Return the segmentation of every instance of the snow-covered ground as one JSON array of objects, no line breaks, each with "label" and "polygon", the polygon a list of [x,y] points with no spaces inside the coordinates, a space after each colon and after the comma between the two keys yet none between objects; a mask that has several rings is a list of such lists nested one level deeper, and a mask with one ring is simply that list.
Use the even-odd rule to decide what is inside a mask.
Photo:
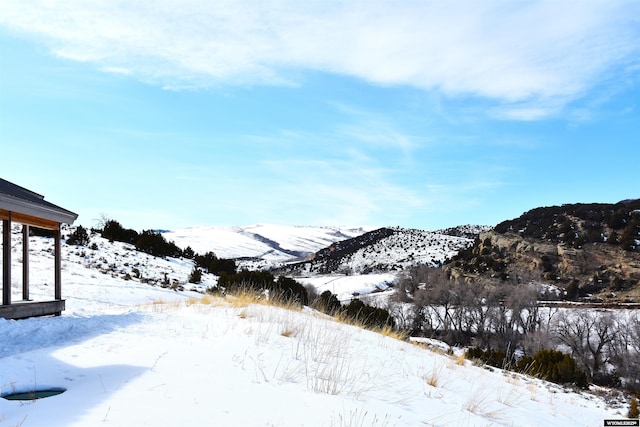
[{"label": "snow-covered ground", "polygon": [[391,285],[393,284],[396,278],[396,273],[382,273],[380,274],[358,275],[323,275],[307,277],[297,277],[294,279],[305,285],[310,285],[314,287],[319,294],[327,290],[336,295],[341,302],[347,303],[355,297],[375,293],[382,293],[385,291],[392,291]]},{"label": "snow-covered ground", "polygon": [[[190,290],[178,291],[160,287],[166,275],[169,282],[184,282],[192,267],[189,261],[155,258],[132,251],[130,247],[92,237],[99,244],[96,250],[63,246],[63,293],[68,307],[62,316],[14,321],[0,319],[0,394],[52,387],[65,388],[64,394],[33,401],[11,401],[0,398],[0,426],[420,426],[514,425],[521,426],[601,426],[604,419],[622,419],[628,408],[610,406],[600,397],[586,392],[575,392],[535,379],[495,369],[487,370],[461,358],[340,323],[309,309],[294,311],[269,306],[236,304],[232,299],[215,299]],[[31,238],[31,278],[33,299],[50,299],[53,292],[51,240]],[[16,244],[13,255],[14,299],[19,298],[20,244]]]},{"label": "snow-covered ground", "polygon": [[178,246],[183,248],[190,246],[197,253],[203,254],[210,251],[214,252],[219,258],[232,258],[249,257],[262,258],[267,261],[274,262],[288,262],[299,259],[297,253],[302,253],[310,254],[328,246],[335,242],[358,236],[376,227],[337,227],[285,226],[269,224],[259,224],[241,227],[229,226],[213,226],[195,227],[166,232],[162,233],[166,239],[175,242]]},{"label": "snow-covered ground", "polygon": [[454,256],[462,249],[468,247],[473,244],[473,239],[453,236],[431,231],[414,229],[398,229],[399,232],[392,234],[369,246],[359,249],[344,261],[346,267],[354,273],[358,273],[381,266],[388,268],[394,267],[398,269],[406,268],[416,264],[437,265]]}]

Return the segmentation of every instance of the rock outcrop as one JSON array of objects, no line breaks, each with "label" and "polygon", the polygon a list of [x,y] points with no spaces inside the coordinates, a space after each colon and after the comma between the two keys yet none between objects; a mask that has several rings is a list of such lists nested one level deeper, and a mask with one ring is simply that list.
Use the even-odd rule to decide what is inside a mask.
[{"label": "rock outcrop", "polygon": [[533,281],[554,285],[565,290],[570,299],[593,299],[607,301],[631,301],[640,302],[640,214],[638,210],[639,200],[633,200],[611,205],[566,205],[561,207],[539,208],[528,212],[519,218],[501,223],[492,230],[481,234],[473,246],[460,252],[446,267],[451,277],[464,277],[468,280],[486,279],[490,280]]}]

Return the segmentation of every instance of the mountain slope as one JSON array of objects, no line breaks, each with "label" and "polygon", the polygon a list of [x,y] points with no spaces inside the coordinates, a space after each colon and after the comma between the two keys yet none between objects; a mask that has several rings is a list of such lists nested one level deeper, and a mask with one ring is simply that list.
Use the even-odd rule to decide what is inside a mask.
[{"label": "mountain slope", "polygon": [[285,226],[264,224],[239,227],[209,226],[205,227],[196,227],[165,232],[163,234],[167,240],[173,241],[182,248],[189,246],[196,252],[202,254],[211,251],[221,258],[250,258],[261,259],[267,263],[291,262],[302,259],[310,254],[335,242],[364,234],[369,229],[361,227],[339,227]]},{"label": "mountain slope", "polygon": [[[284,266],[280,271],[295,275],[312,274],[330,274],[334,273],[365,274],[373,272],[381,272],[398,271],[412,265],[421,264],[436,266],[455,255],[460,250],[469,246],[473,243],[473,238],[456,236],[456,232],[463,234],[459,229],[448,229],[448,235],[444,232],[397,228],[381,228],[356,237],[338,242],[313,254],[303,262]],[[473,228],[478,232],[487,228]],[[472,235],[470,230],[473,229],[468,227],[468,235]]]},{"label": "mountain slope", "polygon": [[415,264],[437,265],[452,257],[460,250],[470,245],[479,232],[484,231],[489,227],[464,226],[438,231],[396,228],[336,227],[324,227],[261,225],[239,227],[198,227],[166,232],[162,232],[165,238],[184,248],[189,246],[198,253],[214,252],[220,258],[235,258],[240,268],[257,269],[274,269],[282,273],[298,275],[344,273],[362,274],[397,271]]}]

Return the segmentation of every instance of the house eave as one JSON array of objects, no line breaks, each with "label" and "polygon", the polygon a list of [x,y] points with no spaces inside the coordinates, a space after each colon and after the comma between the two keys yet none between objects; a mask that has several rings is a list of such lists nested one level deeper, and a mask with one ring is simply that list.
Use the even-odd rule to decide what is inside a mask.
[{"label": "house eave", "polygon": [[14,212],[59,223],[71,224],[77,219],[78,215],[70,211],[51,204],[49,206],[45,205],[37,204],[4,194],[0,194],[0,210],[5,210],[10,212]]}]

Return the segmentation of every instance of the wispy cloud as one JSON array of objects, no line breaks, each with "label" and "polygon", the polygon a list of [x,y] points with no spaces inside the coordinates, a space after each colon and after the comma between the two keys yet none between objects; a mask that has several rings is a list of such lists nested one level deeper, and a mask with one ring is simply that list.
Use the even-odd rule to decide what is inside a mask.
[{"label": "wispy cloud", "polygon": [[209,87],[224,84],[298,84],[299,71],[314,70],[352,76],[379,85],[400,85],[439,91],[450,96],[471,96],[489,98],[501,106],[496,112],[507,118],[533,120],[553,114],[610,76],[613,69],[630,71],[637,67],[640,3],[633,1],[560,2],[549,0],[518,2],[500,0],[448,2],[337,1],[331,2],[269,1],[210,2],[205,0],[120,2],[105,0],[29,1],[5,0],[0,8],[0,23],[13,32],[42,39],[57,56],[92,63],[103,70],[126,75],[170,88]]},{"label": "wispy cloud", "polygon": [[392,170],[388,167],[379,165],[365,158],[353,156],[331,160],[317,160],[301,158],[273,159],[264,162],[278,184],[270,190],[269,197],[278,199],[278,203],[269,205],[278,207],[278,211],[272,213],[274,218],[284,220],[301,217],[300,212],[306,212],[307,223],[328,224],[338,224],[357,223],[370,224],[375,218],[389,224],[398,223],[407,216],[407,212],[414,210],[422,204],[421,198],[411,189],[394,182]]},{"label": "wispy cloud", "polygon": [[337,126],[334,131],[343,139],[350,140],[354,142],[360,142],[372,147],[397,149],[406,156],[410,155],[413,149],[425,142],[426,138],[421,136],[412,135],[404,131],[399,127],[395,125],[389,115],[383,115],[369,111],[348,106],[344,104],[332,103],[336,108],[344,114],[346,123]]}]

